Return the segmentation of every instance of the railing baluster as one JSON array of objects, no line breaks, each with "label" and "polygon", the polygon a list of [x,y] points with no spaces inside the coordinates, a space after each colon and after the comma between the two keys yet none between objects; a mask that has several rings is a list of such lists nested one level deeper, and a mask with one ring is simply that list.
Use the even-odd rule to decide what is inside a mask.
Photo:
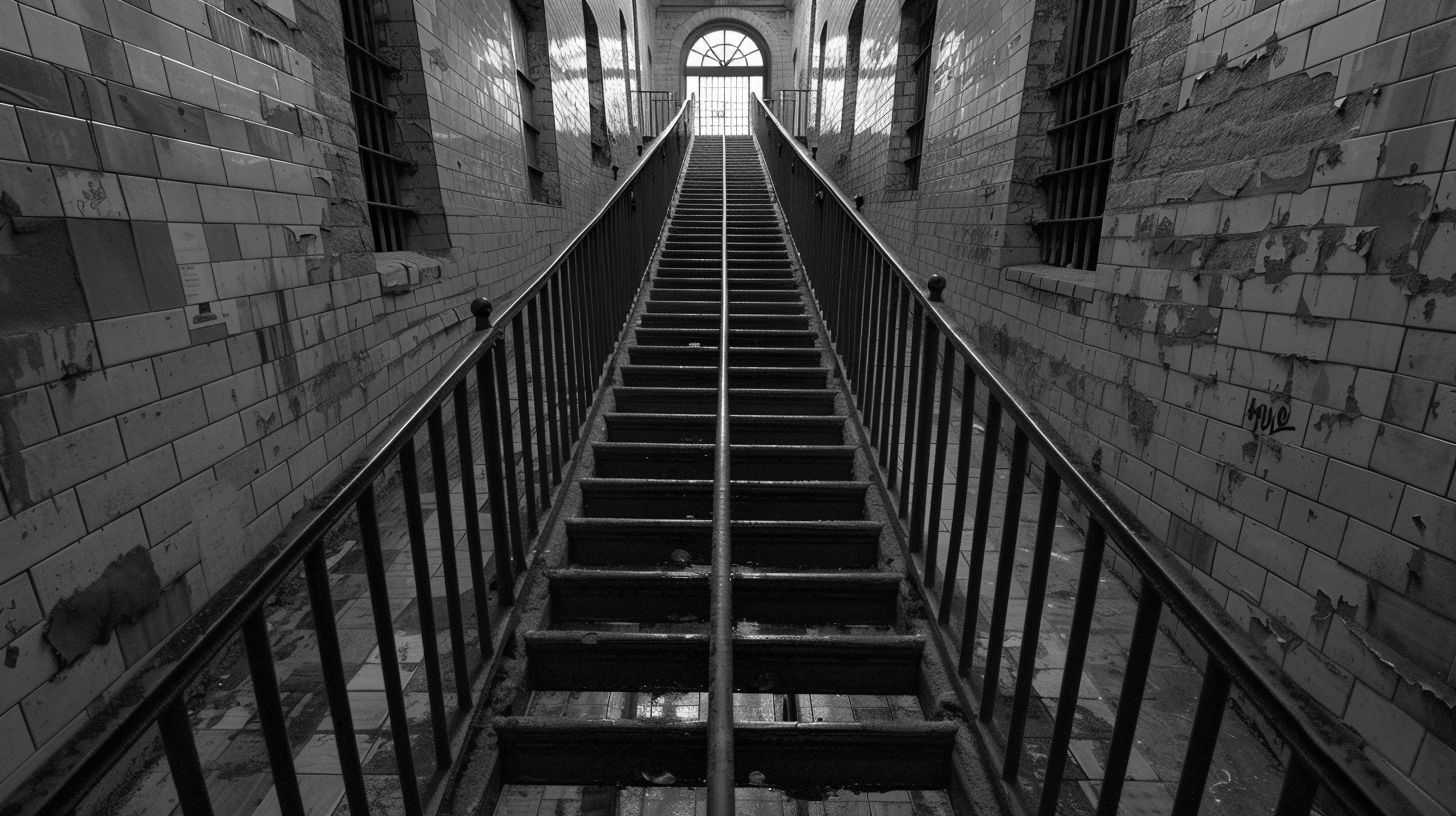
[{"label": "railing baluster", "polygon": [[552,401],[557,401],[560,424],[560,456],[563,463],[569,458],[576,439],[576,429],[573,419],[573,403],[570,387],[569,327],[567,321],[567,310],[564,303],[566,290],[563,284],[568,272],[564,264],[561,271],[551,282],[550,287],[552,291],[551,314],[553,351],[551,368],[554,372],[556,386]]},{"label": "railing baluster", "polygon": [[[970,475],[969,471],[974,427],[975,376],[970,366],[964,365],[958,442],[956,480],[951,522],[946,557],[945,576],[940,597],[937,619],[943,625],[949,624],[957,581]],[[981,576],[973,568],[968,574],[967,609],[968,623],[976,619],[973,610],[979,591]],[[931,564],[931,554],[927,552],[927,564]]]},{"label": "railing baluster", "polygon": [[1098,803],[1097,816],[1116,816],[1120,808],[1121,795],[1133,745],[1158,629],[1163,601],[1149,580],[1143,578],[1141,585],[1122,686],[1117,703],[1117,711]]},{"label": "railing baluster", "polygon": [[[531,315],[533,338],[533,363],[538,380],[538,389],[544,392],[546,398],[545,409],[546,424],[549,429],[549,438],[552,484],[561,484],[562,436],[561,403],[558,399],[555,373],[558,369],[555,363],[553,319],[552,315],[553,289],[549,285],[544,287],[540,299],[541,320],[538,328],[536,302],[532,303]],[[543,486],[543,494],[549,494],[549,488]]]},{"label": "railing baluster", "polygon": [[1067,654],[1043,787],[1040,816],[1054,816],[1061,788],[1079,695],[1087,645],[1098,588],[1106,537],[1103,527],[1093,519],[1087,530],[1072,621],[1067,637]]},{"label": "railing baluster", "polygon": [[1297,754],[1292,754],[1281,787],[1280,795],[1274,811],[1274,816],[1308,816],[1319,788],[1319,781],[1317,776]]},{"label": "railing baluster", "polygon": [[[913,311],[906,317],[910,325],[908,348],[910,358],[909,367],[905,370],[904,393],[897,388],[897,399],[903,398],[907,402],[904,417],[904,445],[899,450],[900,477],[897,495],[898,515],[908,521],[912,499],[910,491],[916,440],[916,421],[918,417],[919,391],[916,386],[921,374],[921,338],[924,328],[923,307],[908,289],[904,297],[913,302]],[[889,482],[892,486],[896,483],[892,474]],[[892,463],[897,457],[892,453]]]},{"label": "railing baluster", "polygon": [[322,546],[316,545],[310,549],[304,560],[305,573],[317,647],[320,659],[324,687],[334,728],[335,742],[345,789],[345,797],[351,813],[369,814],[368,798],[356,739],[337,629],[326,560]]},{"label": "railing baluster", "polygon": [[[998,400],[988,399],[987,418],[982,437],[983,452],[979,476],[977,505],[968,564],[968,580],[967,601],[962,624],[961,650],[957,670],[968,678],[972,669],[979,612],[979,604],[988,538],[991,507],[994,494],[996,465],[999,452],[999,438],[1003,411]],[[970,411],[974,414],[973,404]]]},{"label": "railing baluster", "polygon": [[1204,677],[1176,792],[1171,816],[1196,816],[1200,808],[1230,689],[1230,677],[1220,664],[1210,656],[1205,665]]},{"label": "railing baluster", "polygon": [[[448,726],[445,711],[442,672],[439,657],[431,587],[431,570],[424,535],[424,527],[414,443],[413,439],[407,439],[403,444],[399,457],[416,596],[415,606],[420,628],[427,689],[437,759],[442,769],[451,763]],[[435,486],[437,496],[440,489],[439,484]]]},{"label": "railing baluster", "polygon": [[305,810],[294,765],[286,718],[282,706],[266,619],[261,608],[248,615],[242,627],[242,632],[259,720],[269,760],[272,777],[280,811],[285,816],[303,816]]},{"label": "railing baluster", "polygon": [[455,388],[453,394],[457,441],[461,465],[462,502],[466,525],[466,545],[470,566],[472,591],[477,620],[479,646],[484,659],[494,654],[493,637],[479,523],[479,504],[475,481],[475,461],[466,381],[462,380]]},{"label": "railing baluster", "polygon": [[933,323],[926,318],[924,325],[921,359],[916,442],[914,448],[914,469],[908,502],[911,506],[910,519],[910,548],[912,552],[922,551],[925,538],[924,528],[928,486],[927,482],[930,457],[929,448],[937,367],[934,363],[939,337]]},{"label": "railing baluster", "polygon": [[511,407],[507,377],[507,360],[505,352],[505,340],[502,336],[493,347],[495,386],[495,394],[500,417],[500,437],[503,447],[502,451],[506,493],[506,508],[509,515],[512,551],[517,571],[524,571],[526,565],[515,461]]},{"label": "railing baluster", "polygon": [[[1011,583],[1020,523],[1020,512],[1027,459],[1028,437],[1018,426],[1014,432],[1001,540],[991,618],[980,712],[982,722],[991,723],[999,690],[1000,657],[1003,649]],[[997,446],[998,440],[988,433],[983,438],[983,445]],[[988,403],[997,404],[993,396]],[[978,580],[978,576],[971,575],[970,580]]]},{"label": "railing baluster", "polygon": [[[928,588],[934,586],[945,481],[945,471],[948,452],[948,437],[953,397],[953,384],[956,367],[956,357],[951,341],[947,337],[944,348],[934,460],[932,467],[933,483],[930,489],[930,503],[926,531],[925,556],[925,583]],[[962,499],[962,512],[964,509],[964,499]]]},{"label": "railing baluster", "polygon": [[1029,708],[1040,634],[1040,625],[1044,609],[1051,552],[1055,530],[1061,478],[1054,469],[1046,468],[1043,473],[1043,482],[1027,597],[1023,633],[1019,650],[1015,692],[1006,742],[1006,749],[1003,767],[1003,778],[1009,781],[1015,779],[1018,772],[1026,720]]},{"label": "railing baluster", "polygon": [[876,448],[880,453],[880,465],[884,467],[884,422],[888,351],[889,277],[877,252],[871,260],[871,266],[868,273],[873,289],[874,307],[870,341],[866,352],[868,373],[873,383],[868,391],[866,411],[866,424]]},{"label": "railing baluster", "polygon": [[891,281],[894,297],[890,317],[894,339],[889,343],[886,375],[890,383],[885,418],[887,424],[885,437],[887,441],[881,452],[882,464],[887,470],[886,482],[892,489],[896,484],[904,380],[907,324],[909,317],[902,305],[910,298],[903,283]]},{"label": "railing baluster", "polygon": [[[458,706],[462,711],[469,709],[472,705],[463,616],[460,599],[460,585],[455,553],[455,539],[448,465],[444,438],[442,406],[438,406],[429,416],[428,427],[433,479],[435,485],[436,507],[447,613]],[[468,460],[462,460],[462,470],[469,464]]]},{"label": "railing baluster", "polygon": [[494,387],[494,356],[488,352],[481,356],[477,364],[478,395],[487,479],[488,500],[491,514],[494,549],[493,561],[500,601],[503,606],[513,605],[515,598],[515,567],[512,559],[511,540],[507,511],[498,426],[499,422]]},{"label": "railing baluster", "polygon": [[197,751],[190,720],[185,703],[184,693],[180,693],[164,706],[156,722],[167,759],[172,781],[184,816],[212,816],[213,812],[205,777]]},{"label": "railing baluster", "polygon": [[387,706],[404,810],[408,816],[424,816],[414,758],[412,753],[408,719],[404,701],[386,573],[378,527],[374,489],[371,485],[365,488],[356,503],[360,532],[360,544],[363,548],[369,592]]},{"label": "railing baluster", "polygon": [[524,491],[526,500],[525,515],[528,537],[534,538],[538,534],[537,517],[542,508],[538,508],[535,485],[536,474],[531,447],[532,443],[531,402],[528,393],[529,374],[526,361],[524,322],[524,315],[516,315],[511,324],[520,433]]}]

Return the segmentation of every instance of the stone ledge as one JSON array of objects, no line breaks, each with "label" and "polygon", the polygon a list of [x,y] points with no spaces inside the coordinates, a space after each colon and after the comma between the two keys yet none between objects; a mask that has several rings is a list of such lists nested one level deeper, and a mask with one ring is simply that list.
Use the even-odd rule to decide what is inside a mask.
[{"label": "stone ledge", "polygon": [[1041,264],[1007,266],[1003,272],[1005,279],[1024,284],[1032,288],[1076,299],[1090,302],[1096,289],[1096,271],[1058,267]]},{"label": "stone ledge", "polygon": [[442,260],[414,252],[406,251],[374,253],[376,270],[380,277],[381,293],[386,294],[402,294],[418,286],[423,282],[439,279],[442,275]]}]

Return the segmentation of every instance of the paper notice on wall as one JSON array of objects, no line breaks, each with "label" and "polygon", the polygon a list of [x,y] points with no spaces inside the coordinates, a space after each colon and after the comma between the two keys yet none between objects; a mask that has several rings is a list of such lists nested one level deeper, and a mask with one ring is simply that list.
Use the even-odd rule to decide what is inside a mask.
[{"label": "paper notice on wall", "polygon": [[179,265],[179,271],[184,291],[185,303],[190,306],[214,301],[218,299],[215,281],[211,263],[197,263]]},{"label": "paper notice on wall", "polygon": [[228,335],[236,334],[241,330],[236,300],[224,300],[186,306],[187,326],[190,332],[217,325],[226,325]]}]

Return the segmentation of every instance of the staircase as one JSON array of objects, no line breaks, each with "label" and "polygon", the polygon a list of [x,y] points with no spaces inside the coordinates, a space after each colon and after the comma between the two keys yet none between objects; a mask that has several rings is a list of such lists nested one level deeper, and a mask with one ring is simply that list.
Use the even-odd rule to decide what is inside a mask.
[{"label": "staircase", "polygon": [[628,328],[604,410],[587,437],[578,510],[565,524],[565,557],[544,581],[546,614],[520,634],[525,678],[509,691],[513,715],[493,720],[503,789],[497,813],[552,813],[574,797],[581,813],[633,813],[701,806],[708,769],[709,632],[721,288],[725,234],[729,317],[729,439],[733,631],[734,739],[738,812],[795,812],[790,797],[896,804],[894,813],[947,813],[956,723],[926,721],[936,704],[938,668],[907,609],[899,546],[884,530],[882,507],[870,490],[871,461],[847,434],[846,401],[792,254],[755,143],[748,137],[699,137],[691,153],[649,285]]}]

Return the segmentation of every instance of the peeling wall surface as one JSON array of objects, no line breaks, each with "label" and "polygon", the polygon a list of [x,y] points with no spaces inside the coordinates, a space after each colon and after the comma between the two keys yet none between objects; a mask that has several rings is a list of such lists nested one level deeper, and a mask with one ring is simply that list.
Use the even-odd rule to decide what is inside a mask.
[{"label": "peeling wall surface", "polygon": [[[394,150],[413,164],[401,180],[403,203],[417,209],[404,252],[373,253],[336,0],[0,0],[0,651],[0,798],[87,719],[86,712],[339,475],[398,406],[421,387],[471,326],[467,306],[474,296],[500,297],[525,281],[615,188],[611,169],[591,165],[582,6],[574,0],[545,0],[544,11],[561,206],[534,203],[527,191],[508,3],[414,0],[374,4],[381,55],[400,70],[389,91],[398,116]],[[653,30],[653,8],[630,0],[591,0],[601,31],[613,159],[625,173],[637,160],[637,133],[626,114],[622,51],[619,14],[645,34]]]},{"label": "peeling wall surface", "polygon": [[894,108],[901,4],[866,0],[853,129],[842,133],[847,27],[854,0],[819,0],[797,5],[793,42],[802,67],[822,24],[828,25],[822,130],[809,135],[819,159],[919,276],[946,275],[946,298],[964,324],[1119,495],[1304,688],[1366,738],[1389,774],[1433,812],[1456,812],[1456,239],[1456,3],[1449,0],[1146,0],[1138,3],[1098,267],[1086,272],[1043,267],[1033,221],[1047,216],[1037,177],[1051,168],[1045,131],[1057,122],[1046,88],[1064,74],[1061,48],[1072,0],[943,0],[937,16],[925,157],[918,191],[896,189]]}]

